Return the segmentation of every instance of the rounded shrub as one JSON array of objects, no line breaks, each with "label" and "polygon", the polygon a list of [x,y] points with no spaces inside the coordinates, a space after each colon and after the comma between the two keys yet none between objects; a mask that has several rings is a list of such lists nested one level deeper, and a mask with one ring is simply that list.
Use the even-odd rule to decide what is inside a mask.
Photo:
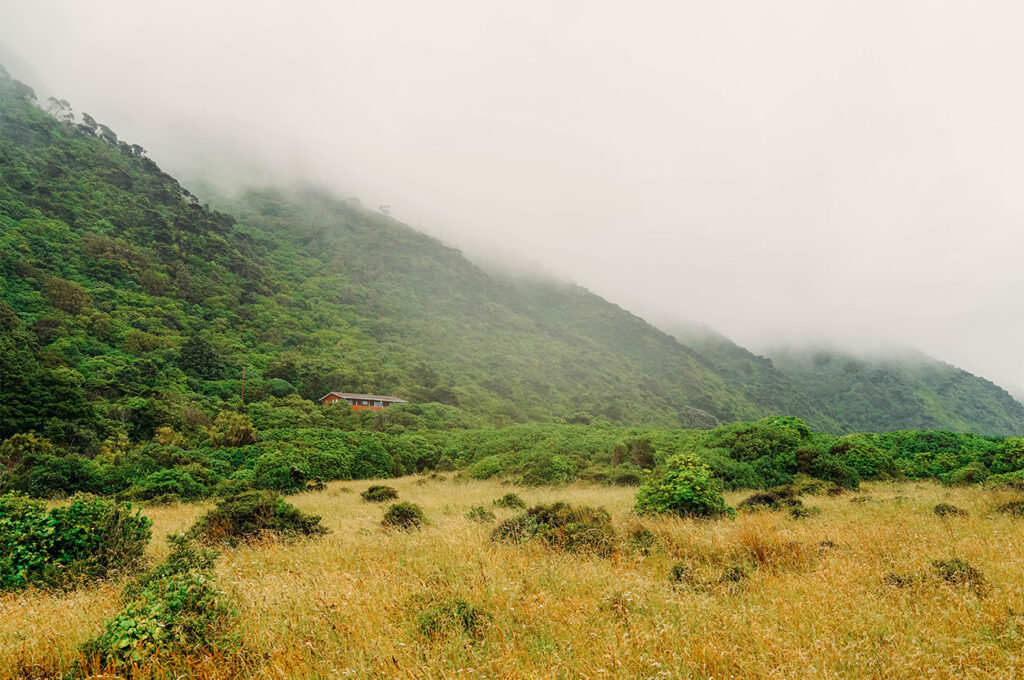
[{"label": "rounded shrub", "polygon": [[385,513],[381,524],[386,527],[408,530],[420,528],[426,521],[425,516],[422,510],[418,505],[406,502],[391,505]]},{"label": "rounded shrub", "polygon": [[227,497],[200,519],[188,532],[188,537],[207,542],[222,542],[231,544],[268,535],[289,536],[312,536],[324,534],[327,530],[321,526],[319,516],[307,515],[271,492],[252,490]]},{"label": "rounded shrub", "polygon": [[516,493],[508,493],[493,502],[493,504],[498,507],[513,509],[521,509],[526,507],[525,503]]},{"label": "rounded shrub", "polygon": [[519,542],[537,538],[553,549],[573,552],[587,552],[607,556],[614,551],[615,532],[609,515],[605,509],[585,506],[574,507],[561,501],[548,505],[538,505],[531,508],[526,513],[500,523],[494,530],[491,537],[494,541]]},{"label": "rounded shrub", "polygon": [[954,505],[947,503],[939,503],[934,507],[933,511],[937,516],[945,518],[948,517],[965,517],[969,514],[964,510]]},{"label": "rounded shrub", "polygon": [[362,499],[367,502],[383,502],[399,498],[397,490],[392,487],[384,485],[372,485],[360,494]]},{"label": "rounded shrub", "polygon": [[636,496],[636,510],[641,514],[673,514],[698,517],[718,517],[724,515],[734,516],[735,511],[724,502],[721,482],[714,478],[710,468],[693,455],[682,454],[672,458],[660,478],[652,479],[642,486]]}]

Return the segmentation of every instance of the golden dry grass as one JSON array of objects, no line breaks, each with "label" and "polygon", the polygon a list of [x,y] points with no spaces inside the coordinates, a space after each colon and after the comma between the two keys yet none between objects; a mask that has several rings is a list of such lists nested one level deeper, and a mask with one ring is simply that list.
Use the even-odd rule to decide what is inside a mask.
[{"label": "golden dry grass", "polygon": [[[299,509],[321,515],[331,533],[324,538],[290,543],[270,542],[225,550],[217,566],[222,585],[238,602],[245,648],[239,668],[198,668],[192,677],[323,678],[1016,678],[1024,675],[1024,520],[995,513],[994,506],[1011,495],[974,488],[948,489],[932,484],[871,484],[863,494],[804,498],[823,513],[798,521],[773,511],[711,522],[638,519],[631,512],[633,489],[594,487],[515,489],[529,504],[559,500],[607,507],[622,537],[621,550],[611,559],[554,553],[539,546],[494,544],[487,539],[492,526],[470,522],[463,516],[471,505],[486,505],[511,489],[491,482],[426,481],[409,477],[390,481],[403,499],[422,505],[431,524],[420,532],[385,531],[379,523],[386,506],[361,502],[359,494],[370,482],[334,483],[323,491],[290,498]],[[74,658],[76,645],[99,630],[100,622],[117,609],[118,583],[58,596],[36,591],[0,596],[0,677],[40,677]],[[416,626],[423,599],[460,598],[491,613],[492,621],[477,638],[459,632],[426,638]],[[931,559],[962,557],[983,572],[992,587],[987,597],[932,577]],[[208,506],[148,507],[157,537],[189,527]],[[656,546],[647,554],[631,549],[624,535],[638,520],[657,535]],[[931,512],[937,502],[951,502],[969,511],[970,517],[943,520]],[[737,564],[757,565],[745,581],[721,583],[723,570]],[[690,583],[673,583],[668,576],[675,563],[685,564],[694,576]],[[883,579],[890,572],[914,577],[906,587],[887,585]],[[167,553],[166,542],[155,539],[150,549],[155,560]],[[499,520],[515,513],[495,508]],[[745,494],[729,494],[733,505]]]}]

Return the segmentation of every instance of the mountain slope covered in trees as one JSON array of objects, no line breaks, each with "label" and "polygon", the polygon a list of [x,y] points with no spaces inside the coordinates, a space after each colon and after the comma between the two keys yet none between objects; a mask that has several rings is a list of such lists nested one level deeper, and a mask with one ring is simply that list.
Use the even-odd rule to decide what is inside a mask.
[{"label": "mountain slope covered in trees", "polygon": [[985,379],[917,352],[891,353],[887,356],[864,357],[832,349],[789,349],[772,352],[772,361],[780,371],[811,399],[834,413],[844,431],[876,431],[944,429],[992,435],[1018,435],[1024,431],[1024,406],[1002,388]]},{"label": "mountain slope covered in trees", "polygon": [[[774,414],[795,414],[821,429],[889,429],[892,420],[841,417],[842,401],[779,372],[771,362],[719,338],[684,344],[624,310],[576,286],[540,280],[512,280],[483,271],[449,247],[390,218],[317,191],[255,190],[233,197],[213,197],[217,210],[204,205],[148,158],[143,148],[119,140],[113,131],[58,100],[41,109],[30,89],[0,70],[0,438],[35,430],[62,444],[95,452],[109,440],[147,441],[164,425],[184,434],[205,432],[213,417],[229,405],[259,404],[265,418],[275,409],[310,410],[310,402],[330,390],[391,393],[419,404],[438,401],[450,422],[474,426],[563,419],[664,427],[701,426]],[[977,399],[977,418],[964,416],[953,407],[932,408],[930,426],[1003,433],[1023,431],[1015,407],[981,391],[936,390],[934,399]],[[980,411],[998,410],[983,420]]]},{"label": "mountain slope covered in trees", "polygon": [[206,208],[144,154],[86,115],[75,116],[64,102],[51,102],[49,114],[35,104],[32,91],[4,74],[0,80],[0,311],[4,390],[1,437],[29,429],[44,432],[56,440],[91,448],[115,434],[145,440],[162,424],[186,431],[202,427],[228,401],[240,398],[242,370],[246,369],[245,400],[316,398],[330,390],[393,393],[417,402],[440,401],[497,423],[591,416],[622,423],[670,426],[701,425],[762,415],[764,411],[668,335],[582,289],[546,283],[520,284],[488,275],[451,248],[386,217],[318,193],[253,192],[222,203],[231,213]]}]

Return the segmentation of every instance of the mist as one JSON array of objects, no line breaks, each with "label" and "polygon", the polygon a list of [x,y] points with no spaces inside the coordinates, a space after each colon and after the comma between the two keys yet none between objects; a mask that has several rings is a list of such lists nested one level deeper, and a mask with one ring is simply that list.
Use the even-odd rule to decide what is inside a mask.
[{"label": "mist", "polygon": [[1022,393],[1024,331],[1023,217],[1024,213],[1024,45],[1018,35],[1024,12],[1018,4],[914,1],[667,3],[556,2],[236,2],[183,0],[167,3],[0,0],[0,61],[41,96],[59,96],[147,150],[162,168],[186,181],[221,185],[311,182],[378,207],[486,262],[543,270],[578,283],[665,328],[692,318],[755,350],[785,343],[827,342],[848,347],[911,346]]}]

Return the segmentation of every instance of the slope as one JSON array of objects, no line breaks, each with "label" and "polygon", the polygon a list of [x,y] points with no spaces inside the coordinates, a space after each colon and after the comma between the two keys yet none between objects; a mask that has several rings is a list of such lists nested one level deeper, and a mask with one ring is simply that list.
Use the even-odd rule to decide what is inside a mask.
[{"label": "slope", "polygon": [[833,349],[790,349],[775,350],[771,354],[775,366],[812,399],[833,411],[845,431],[880,431],[941,429],[990,435],[1021,435],[1024,431],[1024,407],[1003,389],[987,380],[918,352],[904,351],[883,356],[861,356]]},{"label": "slope", "polygon": [[232,215],[202,205],[144,153],[86,115],[75,116],[66,102],[50,101],[49,113],[36,106],[31,89],[0,71],[0,360],[3,364],[0,436],[33,429],[88,449],[109,438],[147,439],[162,425],[182,431],[203,428],[225,403],[240,398],[242,370],[246,369],[245,401],[314,399],[330,389],[392,393],[418,401],[442,401],[496,422],[543,420],[584,412],[620,423],[677,426],[756,417],[763,411],[671,338],[632,315],[583,290],[548,284],[522,285],[487,275],[455,250],[386,217],[317,192],[259,191],[221,202]]}]

